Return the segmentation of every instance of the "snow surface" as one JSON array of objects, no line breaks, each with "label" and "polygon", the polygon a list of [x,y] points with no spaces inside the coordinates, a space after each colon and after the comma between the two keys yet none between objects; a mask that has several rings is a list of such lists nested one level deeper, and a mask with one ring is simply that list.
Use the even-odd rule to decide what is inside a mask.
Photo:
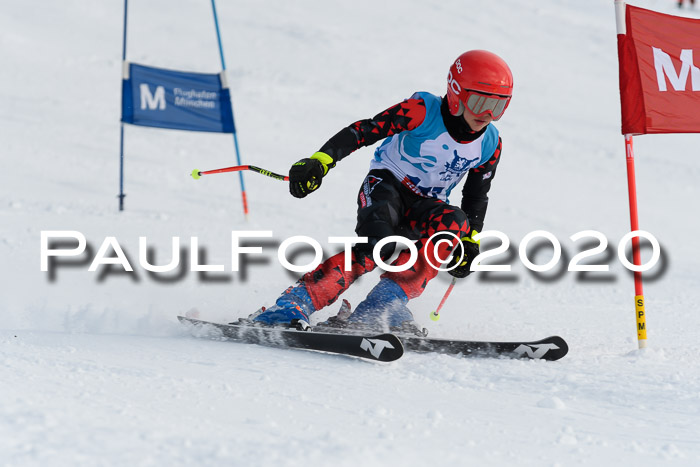
[{"label": "snow surface", "polygon": [[[243,219],[237,175],[216,175],[194,182],[188,173],[236,164],[230,136],[125,127],[126,211],[117,211],[122,19],[122,1],[3,1],[0,19],[0,137],[4,166],[0,174],[0,313],[0,465],[534,465],[700,465],[700,318],[696,309],[698,279],[698,135],[641,136],[635,139],[641,227],[662,242],[662,262],[644,277],[650,348],[637,351],[631,275],[617,260],[617,243],[629,229],[624,150],[620,121],[613,0],[463,1],[315,1],[219,2],[219,14],[243,162],[282,172],[348,123],[372,115],[420,90],[443,94],[448,66],[464,50],[484,47],[505,57],[515,73],[516,96],[498,127],[504,139],[503,159],[492,190],[486,228],[505,232],[512,241],[511,273],[475,275],[458,284],[437,324],[427,319],[449,285],[449,276],[437,278],[411,307],[433,336],[509,340],[561,335],[570,343],[570,355],[558,362],[494,360],[411,354],[386,366],[338,356],[193,339],[180,327],[174,316],[196,307],[207,320],[232,320],[268,304],[296,278],[276,262],[276,243],[291,235],[312,235],[332,254],[326,237],[353,235],[356,193],[374,149],[365,147],[333,169],[319,192],[301,201],[288,196],[286,184],[254,174],[245,174],[252,216]],[[215,73],[220,67],[209,2],[150,0],[130,3],[128,58],[136,63]],[[86,236],[93,256],[107,236],[115,236],[136,270],[131,274],[107,265],[88,273],[91,257],[63,258],[53,274],[40,271],[40,233],[49,230],[77,230]],[[173,236],[181,238],[186,260],[192,237],[198,237],[202,263],[225,265],[226,272],[200,274],[185,268],[169,274],[148,274],[139,264],[139,236],[146,236],[159,265],[169,261]],[[531,274],[516,257],[519,240],[533,230],[548,230],[561,241],[565,255],[554,272]],[[581,275],[565,271],[568,260],[582,248],[568,237],[589,228],[603,232],[611,242],[607,253],[590,260],[611,264],[610,272]],[[273,230],[275,236],[241,274],[230,272],[232,230]],[[346,295],[357,304],[378,279],[376,272],[360,280]],[[692,16],[669,0],[638,0],[634,5]],[[533,262],[544,264],[551,256],[551,247],[532,251]],[[310,261],[311,255],[301,251],[295,261]]]}]

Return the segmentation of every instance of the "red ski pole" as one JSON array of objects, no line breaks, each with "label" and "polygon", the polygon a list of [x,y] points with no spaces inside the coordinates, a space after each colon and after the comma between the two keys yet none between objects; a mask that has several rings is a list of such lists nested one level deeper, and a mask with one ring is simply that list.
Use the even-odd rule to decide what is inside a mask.
[{"label": "red ski pole", "polygon": [[192,171],[191,176],[197,181],[202,175],[206,175],[219,173],[234,172],[246,170],[252,171],[278,180],[285,181],[289,180],[288,176],[278,174],[265,169],[249,165],[243,165],[239,166],[236,166],[224,168],[205,171],[200,171],[196,169]]},{"label": "red ski pole", "polygon": [[458,278],[453,277],[451,282],[440,303],[435,311],[430,313],[430,319],[434,321],[439,321],[439,313],[454,287]]}]

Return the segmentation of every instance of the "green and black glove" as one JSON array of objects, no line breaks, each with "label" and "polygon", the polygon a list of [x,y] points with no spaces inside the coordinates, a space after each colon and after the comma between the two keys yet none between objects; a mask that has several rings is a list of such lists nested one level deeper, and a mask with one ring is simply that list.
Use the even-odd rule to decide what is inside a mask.
[{"label": "green and black glove", "polygon": [[302,198],[321,187],[322,178],[327,174],[329,170],[335,166],[335,162],[328,154],[321,152],[317,152],[309,158],[305,158],[299,161],[292,166],[289,172],[290,193],[295,197]]},{"label": "green and black glove", "polygon": [[480,241],[472,239],[478,232],[473,229],[469,236],[462,238],[462,248],[460,248],[458,244],[453,251],[453,258],[449,265],[450,267],[457,264],[458,266],[450,270],[449,274],[457,278],[463,278],[467,276],[472,272],[470,269],[473,261],[479,254]]}]

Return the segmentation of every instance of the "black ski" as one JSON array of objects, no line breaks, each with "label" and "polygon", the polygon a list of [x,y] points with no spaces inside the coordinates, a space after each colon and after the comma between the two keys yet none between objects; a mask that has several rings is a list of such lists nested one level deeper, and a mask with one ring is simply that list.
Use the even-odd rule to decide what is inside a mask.
[{"label": "black ski", "polygon": [[[568,352],[568,346],[565,340],[557,335],[535,341],[512,341],[504,342],[461,340],[434,338],[411,333],[392,331],[399,337],[406,351],[425,353],[438,353],[454,355],[461,355],[465,357],[518,358],[540,359],[554,361],[563,358]],[[318,326],[313,330],[321,329],[329,333],[349,334],[369,331],[347,325],[347,318],[351,313],[351,305],[347,300],[343,300],[341,307],[336,318],[332,318],[333,324]],[[422,333],[427,334],[424,328]],[[416,331],[421,331],[417,327]]]},{"label": "black ski", "polygon": [[180,322],[190,325],[195,336],[200,337],[215,338],[269,346],[305,349],[347,355],[376,361],[389,362],[399,359],[404,354],[404,348],[400,340],[395,335],[388,333],[375,335],[369,334],[343,334],[327,333],[314,330],[302,330],[232,324],[220,324],[179,316]]},{"label": "black ski", "polygon": [[526,342],[497,342],[454,340],[422,337],[402,336],[400,338],[406,350],[416,352],[431,352],[456,355],[460,354],[466,357],[493,357],[543,359],[553,361],[564,357],[568,351],[568,346],[564,339],[558,336],[554,336],[536,341]]}]

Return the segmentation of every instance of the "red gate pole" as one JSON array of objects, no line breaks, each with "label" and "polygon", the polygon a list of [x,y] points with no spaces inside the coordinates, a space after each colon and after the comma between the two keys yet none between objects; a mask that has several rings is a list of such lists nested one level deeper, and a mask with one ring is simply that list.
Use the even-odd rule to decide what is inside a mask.
[{"label": "red gate pole", "polygon": [[[633,142],[632,134],[625,134],[625,142],[628,188],[631,232],[639,231],[637,203]],[[647,335],[642,278],[641,271],[634,271],[635,297],[635,305],[637,328],[638,344],[640,349],[646,347]],[[635,235],[632,239],[633,264],[637,265],[641,265],[641,258],[639,244],[639,237]]]}]

